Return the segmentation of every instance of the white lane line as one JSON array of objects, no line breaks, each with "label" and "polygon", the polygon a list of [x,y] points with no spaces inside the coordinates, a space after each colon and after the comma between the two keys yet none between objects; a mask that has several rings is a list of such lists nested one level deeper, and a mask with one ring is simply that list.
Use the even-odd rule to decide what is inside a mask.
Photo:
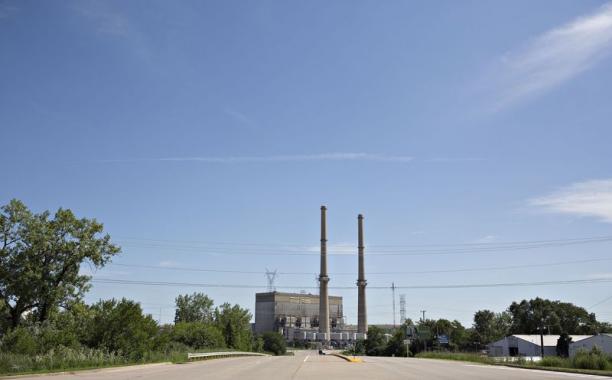
[{"label": "white lane line", "polygon": [[308,354],[304,360],[302,361],[305,362],[308,360],[309,356]]}]

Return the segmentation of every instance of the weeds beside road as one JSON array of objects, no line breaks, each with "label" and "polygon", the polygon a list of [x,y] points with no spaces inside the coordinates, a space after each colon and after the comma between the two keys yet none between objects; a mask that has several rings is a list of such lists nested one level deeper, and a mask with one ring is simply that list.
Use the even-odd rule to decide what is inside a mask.
[{"label": "weeds beside road", "polygon": [[420,358],[450,360],[471,362],[492,365],[501,365],[529,369],[535,369],[564,372],[588,374],[606,376],[612,377],[612,358],[596,348],[590,351],[584,351],[578,352],[573,358],[564,358],[553,356],[545,357],[540,361],[536,362],[528,361],[523,358],[519,358],[515,361],[507,361],[502,358],[498,359],[493,358],[471,353],[430,352],[419,353],[415,357]]},{"label": "weeds beside road", "polygon": [[4,353],[0,352],[0,375],[31,373],[37,373],[58,372],[70,370],[92,369],[128,365],[166,362],[181,363],[187,360],[187,352],[172,352],[168,353],[158,352],[146,352],[140,360],[131,360],[124,356],[113,353],[108,353],[100,350],[87,348],[77,349],[60,347],[43,354],[37,355],[27,355],[11,353]]}]

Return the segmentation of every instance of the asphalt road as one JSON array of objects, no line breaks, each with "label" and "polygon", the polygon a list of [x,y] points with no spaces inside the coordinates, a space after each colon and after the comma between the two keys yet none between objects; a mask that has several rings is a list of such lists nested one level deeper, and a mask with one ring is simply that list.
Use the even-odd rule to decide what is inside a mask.
[{"label": "asphalt road", "polygon": [[404,358],[365,357],[362,363],[351,363],[335,356],[319,356],[316,351],[300,351],[295,356],[275,357],[246,357],[210,360],[177,365],[169,364],[146,365],[43,376],[25,377],[25,379],[39,379],[49,377],[54,380],[64,380],[89,379],[93,380],[116,379],[178,379],[182,380],[201,379],[243,379],[256,380],[279,379],[375,379],[379,380],[410,379],[454,380],[459,379],[489,380],[522,379],[610,379],[605,377],[519,369],[506,367],[477,365],[468,363],[436,360]]}]

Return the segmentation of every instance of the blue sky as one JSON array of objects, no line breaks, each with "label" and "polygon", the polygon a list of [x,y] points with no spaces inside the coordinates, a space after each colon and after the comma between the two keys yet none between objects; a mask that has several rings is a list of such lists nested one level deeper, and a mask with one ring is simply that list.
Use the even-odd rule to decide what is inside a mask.
[{"label": "blue sky", "polygon": [[[612,184],[610,142],[612,138],[612,4],[604,1],[424,2],[392,1],[263,1],[251,2],[79,1],[45,2],[0,0],[0,159],[3,164],[0,202],[18,197],[36,211],[68,207],[80,216],[98,218],[124,251],[112,264],[94,273],[94,278],[210,284],[244,284],[266,288],[265,269],[278,269],[277,287],[316,287],[319,205],[328,205],[329,229],[331,287],[354,286],[356,275],[336,273],[356,272],[356,214],[365,214],[370,323],[391,322],[391,290],[375,287],[459,284],[480,284],[612,278],[611,241],[510,250],[504,243],[612,236]],[[457,319],[469,325],[474,311],[485,308],[501,311],[513,301],[538,296],[573,302],[587,308],[612,295],[609,282],[566,285],[446,289],[400,289],[396,294],[407,294],[407,316],[416,319],[425,308],[428,317]],[[86,300],[125,296],[142,302],[146,311],[170,321],[175,295],[202,290],[218,302],[229,301],[253,309],[255,289],[95,283]],[[356,323],[356,288],[330,291],[344,297],[347,322]],[[256,273],[221,273],[129,267],[119,264],[243,271]],[[602,320],[612,320],[612,300],[592,308]],[[443,271],[510,266],[522,268],[460,272]],[[394,248],[404,254],[374,256]]]}]

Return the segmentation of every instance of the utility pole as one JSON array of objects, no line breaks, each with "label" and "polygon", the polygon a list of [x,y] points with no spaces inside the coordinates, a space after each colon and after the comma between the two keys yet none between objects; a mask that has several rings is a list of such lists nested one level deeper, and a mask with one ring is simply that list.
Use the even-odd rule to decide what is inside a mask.
[{"label": "utility pole", "polygon": [[[422,316],[422,321],[424,327],[425,317],[426,310],[421,310]],[[425,353],[427,350],[427,340],[425,339],[423,339],[424,349]]]},{"label": "utility pole", "polygon": [[396,314],[395,295],[395,291],[396,287],[395,286],[393,281],[391,287],[392,291],[393,303],[393,327],[396,328]]},{"label": "utility pole", "polygon": [[541,359],[545,358],[544,357],[544,343],[543,338],[544,322],[544,318],[541,319],[540,328],[540,340],[541,346],[540,344],[541,350]]},{"label": "utility pole", "polygon": [[404,325],[404,324],[406,321],[406,295],[404,294],[400,294],[400,325]]}]

